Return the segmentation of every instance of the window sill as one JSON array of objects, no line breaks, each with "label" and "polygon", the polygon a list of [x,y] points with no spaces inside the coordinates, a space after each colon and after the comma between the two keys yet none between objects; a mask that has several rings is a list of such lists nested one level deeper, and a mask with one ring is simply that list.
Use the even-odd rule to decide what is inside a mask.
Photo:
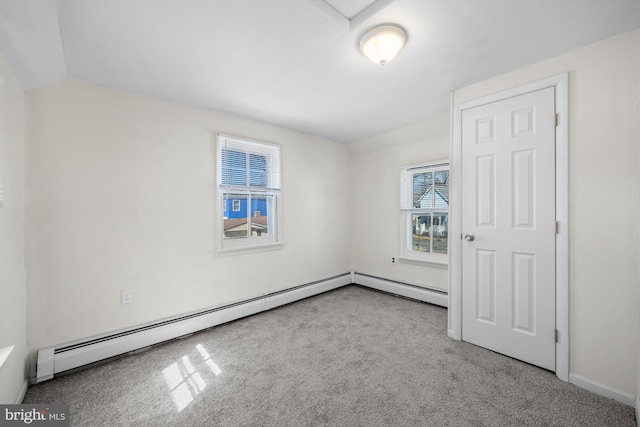
[{"label": "window sill", "polygon": [[440,265],[444,266],[448,266],[448,261],[444,260],[429,259],[412,257],[404,256],[399,256],[398,259],[401,262],[417,263],[428,264]]},{"label": "window sill", "polygon": [[256,252],[275,250],[281,249],[284,245],[284,242],[273,242],[275,243],[270,243],[251,245],[230,247],[226,248],[220,248],[216,251],[218,255],[229,255],[241,253]]}]

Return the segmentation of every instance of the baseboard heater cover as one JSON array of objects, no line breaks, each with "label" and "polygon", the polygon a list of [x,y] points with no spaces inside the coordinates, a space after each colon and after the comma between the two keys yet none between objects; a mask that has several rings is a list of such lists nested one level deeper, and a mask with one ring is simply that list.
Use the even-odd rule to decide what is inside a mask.
[{"label": "baseboard heater cover", "polygon": [[351,273],[306,284],[243,301],[175,318],[77,342],[40,349],[37,358],[36,382],[41,382],[52,378],[57,374],[106,359],[133,351],[248,316],[334,289],[351,284]]},{"label": "baseboard heater cover", "polygon": [[426,288],[418,286],[372,276],[355,272],[353,276],[353,282],[359,285],[406,297],[444,307],[448,307],[448,294],[445,292]]}]

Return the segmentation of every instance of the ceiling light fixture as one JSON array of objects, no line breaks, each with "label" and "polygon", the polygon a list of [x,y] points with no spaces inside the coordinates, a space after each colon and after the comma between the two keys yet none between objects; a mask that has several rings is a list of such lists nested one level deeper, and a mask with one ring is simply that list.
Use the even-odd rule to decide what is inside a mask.
[{"label": "ceiling light fixture", "polygon": [[360,41],[360,49],[363,54],[373,62],[383,65],[395,58],[406,42],[406,34],[404,30],[396,25],[386,24],[373,28],[364,34]]}]

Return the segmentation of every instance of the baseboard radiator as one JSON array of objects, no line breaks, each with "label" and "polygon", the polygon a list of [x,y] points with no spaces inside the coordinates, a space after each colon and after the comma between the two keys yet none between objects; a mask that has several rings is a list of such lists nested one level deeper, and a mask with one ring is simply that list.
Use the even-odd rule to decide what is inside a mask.
[{"label": "baseboard radiator", "polygon": [[363,286],[393,294],[402,296],[444,307],[448,307],[448,296],[447,292],[438,290],[430,289],[424,287],[377,277],[355,272],[353,275],[353,283]]},{"label": "baseboard radiator", "polygon": [[81,341],[40,349],[37,356],[36,383],[50,379],[59,374],[113,357],[128,353],[248,316],[347,285],[354,284],[446,307],[448,303],[448,293],[359,273],[352,272],[323,280],[298,286],[246,300],[137,327],[91,338]]},{"label": "baseboard radiator", "polygon": [[280,306],[347,285],[351,284],[353,275],[347,272],[346,274],[264,295],[251,299],[145,325],[138,327],[88,339],[83,341],[45,348],[38,350],[36,374],[36,382],[40,382],[53,378],[54,375],[170,340]]}]

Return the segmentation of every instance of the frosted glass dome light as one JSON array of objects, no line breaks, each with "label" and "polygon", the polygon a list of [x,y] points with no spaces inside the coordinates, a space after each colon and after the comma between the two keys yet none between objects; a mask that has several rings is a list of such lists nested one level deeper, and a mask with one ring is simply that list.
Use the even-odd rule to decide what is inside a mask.
[{"label": "frosted glass dome light", "polygon": [[360,49],[363,54],[373,62],[378,64],[383,65],[395,58],[406,42],[406,34],[403,29],[395,25],[387,25],[375,27],[364,34],[360,42]]}]

